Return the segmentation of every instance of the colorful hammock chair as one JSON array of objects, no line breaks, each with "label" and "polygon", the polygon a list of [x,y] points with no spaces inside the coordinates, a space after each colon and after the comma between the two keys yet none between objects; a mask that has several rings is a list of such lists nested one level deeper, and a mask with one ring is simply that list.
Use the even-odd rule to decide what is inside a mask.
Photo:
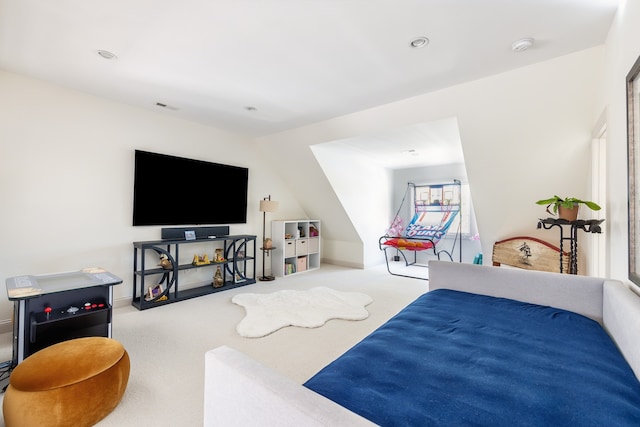
[{"label": "colorful hammock chair", "polygon": [[[447,259],[453,261],[453,254],[458,243],[459,262],[462,262],[460,225],[460,221],[455,221],[459,214],[461,206],[460,187],[460,181],[456,180],[452,183],[422,186],[409,183],[399,209],[393,221],[386,234],[379,239],[379,247],[384,252],[387,270],[393,275],[429,280],[422,277],[395,273],[390,269],[390,260],[399,261],[401,256],[406,266],[428,267],[426,264],[417,263],[417,253],[423,251],[440,260],[442,255],[446,255]],[[456,233],[450,250],[438,249],[438,244],[455,222],[457,226]],[[407,196],[413,194],[413,208],[409,214]],[[413,217],[406,227],[403,229],[403,215]],[[390,256],[388,250],[395,251],[394,255]],[[416,188],[420,188],[420,194],[417,194]]]}]

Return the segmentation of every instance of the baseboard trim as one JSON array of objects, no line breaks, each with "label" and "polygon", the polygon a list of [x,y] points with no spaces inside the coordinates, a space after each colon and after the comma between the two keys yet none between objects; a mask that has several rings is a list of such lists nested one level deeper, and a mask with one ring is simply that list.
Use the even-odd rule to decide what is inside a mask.
[{"label": "baseboard trim", "polygon": [[0,334],[11,333],[12,333],[13,329],[13,323],[11,319],[8,319],[4,320],[0,320]]},{"label": "baseboard trim", "polygon": [[132,298],[130,297],[122,297],[124,298],[120,298],[114,299],[114,300],[112,305],[113,309],[121,308],[129,306],[133,305],[132,304]]},{"label": "baseboard trim", "polygon": [[334,265],[351,268],[364,269],[364,265],[361,263],[342,261],[344,260],[338,260],[328,259],[322,258],[321,263],[331,264]]}]

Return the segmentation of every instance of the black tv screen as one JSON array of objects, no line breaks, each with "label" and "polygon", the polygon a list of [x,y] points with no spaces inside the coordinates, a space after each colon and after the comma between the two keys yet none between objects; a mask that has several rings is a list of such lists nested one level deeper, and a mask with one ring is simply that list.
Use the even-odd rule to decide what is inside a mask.
[{"label": "black tv screen", "polygon": [[166,225],[234,224],[246,223],[247,207],[248,169],[240,167],[136,150],[135,157],[133,212],[133,226]]}]

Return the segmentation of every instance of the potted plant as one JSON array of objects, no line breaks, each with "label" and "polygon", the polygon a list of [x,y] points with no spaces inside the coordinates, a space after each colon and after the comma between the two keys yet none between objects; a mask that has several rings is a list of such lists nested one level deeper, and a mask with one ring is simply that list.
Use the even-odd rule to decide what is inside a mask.
[{"label": "potted plant", "polygon": [[558,215],[558,218],[570,221],[576,221],[580,204],[583,204],[595,211],[602,209],[599,205],[591,201],[587,201],[574,198],[561,198],[555,194],[552,198],[537,201],[536,204],[541,205],[546,205],[546,211],[552,215]]}]

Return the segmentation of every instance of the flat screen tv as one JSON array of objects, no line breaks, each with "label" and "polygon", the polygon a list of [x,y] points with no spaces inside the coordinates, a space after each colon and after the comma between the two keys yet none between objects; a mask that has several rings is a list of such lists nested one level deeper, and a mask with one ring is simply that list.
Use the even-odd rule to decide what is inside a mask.
[{"label": "flat screen tv", "polygon": [[246,223],[247,207],[248,168],[239,167],[143,151],[135,150],[135,161],[133,209],[133,226],[170,225],[197,225]]}]

